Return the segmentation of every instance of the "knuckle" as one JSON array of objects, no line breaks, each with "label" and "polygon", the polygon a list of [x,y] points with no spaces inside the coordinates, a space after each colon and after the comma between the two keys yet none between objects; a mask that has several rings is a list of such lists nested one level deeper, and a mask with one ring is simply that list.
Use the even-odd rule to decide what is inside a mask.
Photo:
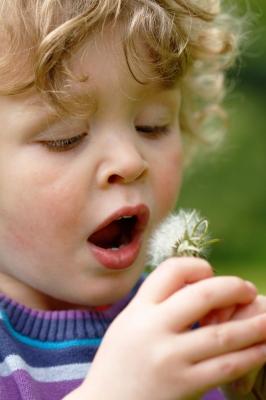
[{"label": "knuckle", "polygon": [[231,347],[233,343],[233,339],[228,332],[228,331],[224,326],[218,325],[213,327],[213,332],[214,340],[218,348],[222,350],[225,349],[227,349]]},{"label": "knuckle", "polygon": [[202,303],[207,304],[212,302],[213,295],[214,295],[213,291],[211,287],[204,286],[201,290],[199,294],[201,299]]},{"label": "knuckle", "polygon": [[235,362],[231,360],[224,360],[221,364],[220,366],[221,374],[223,377],[232,379],[236,378],[240,376],[242,371],[241,365],[240,365]]}]

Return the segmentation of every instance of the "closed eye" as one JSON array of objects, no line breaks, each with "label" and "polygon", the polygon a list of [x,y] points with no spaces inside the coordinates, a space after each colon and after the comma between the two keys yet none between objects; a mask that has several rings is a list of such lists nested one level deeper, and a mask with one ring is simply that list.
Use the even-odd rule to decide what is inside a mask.
[{"label": "closed eye", "polygon": [[80,144],[87,134],[86,132],[83,133],[69,138],[65,138],[53,140],[49,140],[41,141],[40,143],[46,147],[47,147],[49,151],[58,152],[67,151],[72,149],[76,147]]},{"label": "closed eye", "polygon": [[169,125],[158,126],[144,125],[140,125],[142,126],[137,126],[135,127],[136,131],[146,134],[147,134],[147,137],[155,138],[166,134],[169,133]]}]

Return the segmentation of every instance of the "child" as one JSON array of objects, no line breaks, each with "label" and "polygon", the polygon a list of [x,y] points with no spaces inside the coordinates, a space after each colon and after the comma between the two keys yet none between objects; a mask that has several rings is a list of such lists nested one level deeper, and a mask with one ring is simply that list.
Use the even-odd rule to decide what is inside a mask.
[{"label": "child", "polygon": [[[0,0],[1,23],[0,102],[1,127],[0,140],[0,310],[1,365],[0,400],[37,399],[149,400],[198,398],[209,389],[239,378],[266,361],[265,314],[193,330],[190,325],[215,311],[253,304],[256,299],[256,289],[250,284],[234,277],[213,277],[210,266],[203,260],[190,258],[168,259],[142,283],[147,241],[154,228],[174,208],[181,182],[183,160],[182,139],[185,134],[195,134],[203,115],[215,108],[221,98],[223,73],[233,56],[235,36],[225,26],[226,16],[219,9],[219,1],[147,0],[15,0],[11,1]],[[222,399],[221,392],[215,391],[206,398]]]}]

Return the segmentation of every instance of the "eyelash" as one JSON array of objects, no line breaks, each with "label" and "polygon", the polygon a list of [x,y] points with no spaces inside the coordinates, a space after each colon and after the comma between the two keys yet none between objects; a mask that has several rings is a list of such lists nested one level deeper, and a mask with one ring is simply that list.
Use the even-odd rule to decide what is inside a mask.
[{"label": "eyelash", "polygon": [[[54,140],[42,141],[41,143],[45,146],[51,151],[58,152],[71,150],[71,149],[76,147],[83,139],[87,134],[88,133],[83,133],[81,134],[73,137]],[[169,132],[169,127],[168,125],[164,126],[150,126],[146,125],[148,126],[136,126],[136,130],[137,132],[141,132],[145,134],[150,138],[156,138]]]},{"label": "eyelash", "polygon": [[82,141],[85,136],[87,136],[87,133],[83,133],[73,137],[60,139],[54,140],[42,141],[41,143],[45,146],[51,151],[57,152],[70,150],[75,147]]},{"label": "eyelash", "polygon": [[156,138],[163,135],[167,134],[169,131],[169,127],[168,125],[162,126],[153,126],[145,125],[143,126],[136,126],[136,130],[145,134],[150,138]]}]

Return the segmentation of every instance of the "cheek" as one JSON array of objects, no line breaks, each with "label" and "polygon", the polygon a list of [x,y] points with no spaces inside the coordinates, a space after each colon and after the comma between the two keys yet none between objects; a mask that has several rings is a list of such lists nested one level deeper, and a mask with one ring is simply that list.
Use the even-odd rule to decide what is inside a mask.
[{"label": "cheek", "polygon": [[29,182],[27,186],[27,180],[24,180],[23,188],[16,188],[12,193],[5,218],[5,229],[8,236],[16,250],[47,252],[48,247],[50,252],[52,248],[56,249],[60,242],[69,245],[71,233],[75,232],[75,226],[79,225],[81,203],[78,188],[73,184],[63,184],[59,181],[50,183],[46,182]]},{"label": "cheek", "polygon": [[[81,190],[77,185],[69,183],[69,184],[64,185],[59,184],[48,187],[40,193],[39,197],[39,201],[40,207],[42,211],[41,217],[46,218],[50,225],[57,227],[61,227],[63,230],[67,228],[73,229],[76,225],[80,218],[80,214],[83,202],[82,203],[83,196],[81,196]],[[42,222],[46,225],[45,221]]]},{"label": "cheek", "polygon": [[182,158],[181,151],[178,150],[168,155],[166,159],[161,161],[158,171],[156,181],[156,206],[158,215],[158,219],[165,217],[175,206],[181,185],[182,177]]}]

